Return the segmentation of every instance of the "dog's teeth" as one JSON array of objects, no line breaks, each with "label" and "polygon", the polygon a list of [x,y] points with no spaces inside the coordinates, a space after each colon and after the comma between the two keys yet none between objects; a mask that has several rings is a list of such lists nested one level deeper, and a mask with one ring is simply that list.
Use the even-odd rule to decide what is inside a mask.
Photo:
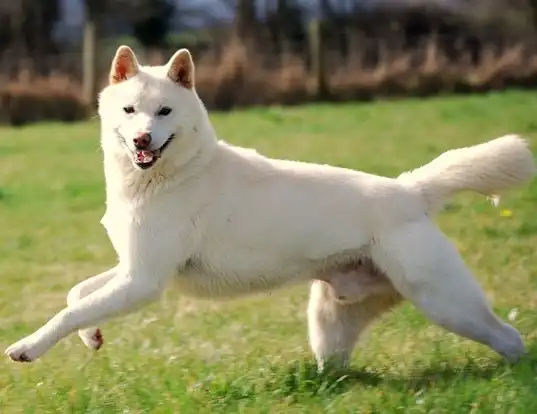
[{"label": "dog's teeth", "polygon": [[141,163],[148,163],[152,161],[154,157],[154,155],[152,151],[146,150],[141,150],[136,152],[136,162]]}]

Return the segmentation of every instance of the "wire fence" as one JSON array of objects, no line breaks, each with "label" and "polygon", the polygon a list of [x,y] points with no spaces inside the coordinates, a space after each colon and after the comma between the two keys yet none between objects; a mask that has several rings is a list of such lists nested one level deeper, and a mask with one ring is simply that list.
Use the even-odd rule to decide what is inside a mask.
[{"label": "wire fence", "polygon": [[[445,92],[477,92],[501,89],[512,86],[537,87],[537,40],[530,37],[492,42],[470,36],[464,37],[448,35],[406,36],[387,38],[361,36],[333,37],[316,37],[313,30],[311,36],[301,49],[292,44],[277,48],[261,48],[253,42],[245,42],[238,38],[216,39],[193,52],[196,63],[196,88],[208,108],[225,110],[240,106],[275,104],[294,104],[316,100],[367,100],[385,96],[425,96]],[[60,53],[28,57],[13,54],[0,60],[0,122],[18,124],[44,119],[76,120],[95,113],[95,106],[89,103],[84,93],[83,53],[79,47]],[[96,91],[105,85],[112,58],[118,45],[117,40],[99,42],[94,58]],[[179,46],[149,50],[138,47],[133,48],[142,64],[164,64]]]}]

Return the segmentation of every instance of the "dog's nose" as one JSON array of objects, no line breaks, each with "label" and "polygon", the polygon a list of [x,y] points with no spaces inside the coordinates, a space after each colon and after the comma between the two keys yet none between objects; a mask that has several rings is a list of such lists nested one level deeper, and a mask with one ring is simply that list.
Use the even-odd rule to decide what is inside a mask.
[{"label": "dog's nose", "polygon": [[133,139],[133,141],[135,148],[140,150],[145,149],[148,147],[151,142],[151,134],[149,133],[140,133],[138,136]]}]

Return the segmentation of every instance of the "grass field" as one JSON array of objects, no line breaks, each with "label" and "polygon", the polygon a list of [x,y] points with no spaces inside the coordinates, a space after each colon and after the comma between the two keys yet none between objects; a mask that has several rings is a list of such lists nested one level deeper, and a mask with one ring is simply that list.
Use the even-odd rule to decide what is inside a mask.
[{"label": "grass field", "polygon": [[[514,325],[523,332],[531,354],[518,365],[510,366],[490,350],[437,328],[407,304],[377,323],[366,342],[355,352],[351,371],[323,376],[316,375],[308,345],[305,314],[308,286],[303,286],[233,302],[217,303],[195,301],[170,290],[160,303],[102,325],[106,345],[96,354],[85,348],[76,335],[69,336],[34,364],[13,364],[4,357],[0,365],[0,413],[237,413],[398,413],[537,413],[537,258],[534,252],[537,245],[537,182],[506,196],[497,210],[479,195],[460,195],[437,220],[461,251],[502,317],[515,316]],[[0,242],[0,344],[3,348],[34,330],[64,306],[65,296],[70,286],[113,265],[116,257],[99,222],[104,210],[103,176],[97,121],[75,125],[48,124],[18,129],[0,129],[0,227],[3,233]],[[392,176],[426,162],[448,148],[473,144],[510,132],[525,134],[537,143],[537,95],[533,92],[509,92],[476,97],[460,97],[394,102],[259,109],[212,116],[221,137],[234,143],[253,147],[268,155],[344,166]]]}]

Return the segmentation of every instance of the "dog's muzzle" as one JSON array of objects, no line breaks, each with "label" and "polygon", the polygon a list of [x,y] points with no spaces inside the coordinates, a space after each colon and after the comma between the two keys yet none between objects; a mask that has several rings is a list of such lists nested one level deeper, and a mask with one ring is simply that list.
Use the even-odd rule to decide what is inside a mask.
[{"label": "dog's muzzle", "polygon": [[153,166],[162,155],[163,152],[175,137],[172,133],[160,148],[154,149],[150,148],[152,140],[152,137],[150,133],[141,133],[132,140],[135,148],[134,152],[131,150],[123,136],[117,132],[120,139],[123,144],[133,156],[133,161],[136,166],[143,170],[148,169]]}]

